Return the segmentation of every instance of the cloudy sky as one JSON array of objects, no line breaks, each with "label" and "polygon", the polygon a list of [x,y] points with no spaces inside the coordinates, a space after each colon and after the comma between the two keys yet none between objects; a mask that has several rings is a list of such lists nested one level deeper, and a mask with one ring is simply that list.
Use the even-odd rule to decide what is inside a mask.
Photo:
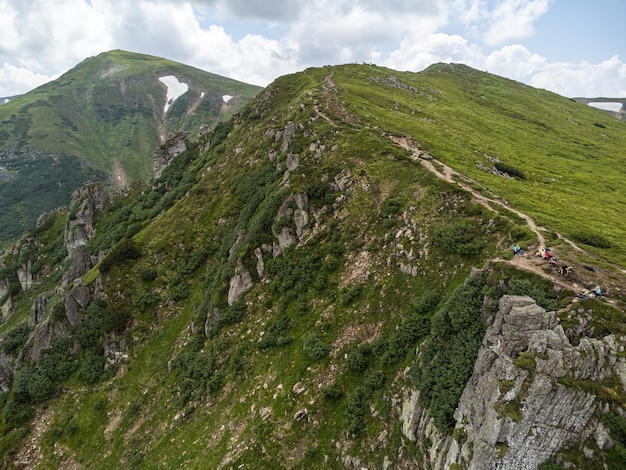
[{"label": "cloudy sky", "polygon": [[367,62],[402,70],[419,71],[435,62],[459,62],[567,96],[599,96],[626,97],[626,0],[220,0],[0,0],[0,98],[23,93],[58,76],[87,57],[113,49],[121,49],[164,57],[245,82],[265,86],[278,76],[314,66],[352,62]]}]

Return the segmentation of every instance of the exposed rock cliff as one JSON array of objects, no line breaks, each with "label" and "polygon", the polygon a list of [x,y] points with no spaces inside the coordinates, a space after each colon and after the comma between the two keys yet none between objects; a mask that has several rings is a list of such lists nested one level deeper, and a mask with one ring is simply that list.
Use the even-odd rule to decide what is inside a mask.
[{"label": "exposed rock cliff", "polygon": [[471,378],[464,391],[455,414],[456,423],[455,439],[448,453],[444,468],[453,463],[464,464],[471,469],[533,469],[554,455],[558,450],[582,444],[591,436],[601,450],[613,445],[600,424],[595,412],[606,407],[593,388],[584,386],[620,377],[622,383],[625,358],[617,356],[623,349],[612,335],[599,339],[583,337],[577,346],[573,346],[566,336],[555,312],[546,312],[529,297],[505,296],[500,299],[499,310],[483,341]]},{"label": "exposed rock cliff", "polygon": [[153,164],[154,178],[156,179],[160,177],[163,171],[171,162],[176,156],[187,150],[189,143],[187,137],[182,132],[177,133],[170,139],[156,149],[153,158]]},{"label": "exposed rock cliff", "polygon": [[84,246],[91,237],[96,233],[93,225],[95,212],[102,209],[108,200],[108,196],[102,184],[98,183],[92,183],[84,186],[72,194],[72,207],[78,206],[76,210],[71,212],[65,234],[66,247],[69,255],[72,256],[74,251],[80,246]]}]

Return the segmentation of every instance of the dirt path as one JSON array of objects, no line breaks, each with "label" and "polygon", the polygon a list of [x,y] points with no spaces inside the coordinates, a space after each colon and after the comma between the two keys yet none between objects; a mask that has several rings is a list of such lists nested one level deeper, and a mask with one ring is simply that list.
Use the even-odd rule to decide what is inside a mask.
[{"label": "dirt path", "polygon": [[[497,205],[515,214],[526,222],[528,226],[537,238],[537,248],[546,245],[542,231],[547,231],[544,227],[538,226],[532,217],[514,208],[510,207],[506,201],[491,198],[486,196],[470,185],[480,186],[479,183],[458,172],[427,154],[411,139],[407,137],[389,136],[397,145],[411,152],[411,157],[439,178],[455,185],[470,193],[476,201],[491,211],[498,213]],[[532,272],[548,280],[555,285],[578,292],[582,290],[583,286],[569,277],[563,277],[553,271],[546,270],[547,264],[542,258],[533,256],[530,252],[523,256],[514,256],[511,260],[497,259],[489,260],[493,262],[506,262],[520,269]],[[575,250],[586,255],[591,258],[598,259],[595,255],[583,249],[559,233],[555,234]],[[621,290],[615,282],[609,282],[609,278],[603,277],[593,279],[593,282]],[[626,273],[622,267],[614,266],[616,270],[622,274]],[[590,284],[590,279],[585,276],[584,280],[585,284]],[[610,304],[615,302],[609,299]]]},{"label": "dirt path", "polygon": [[[410,142],[409,139],[403,137],[391,136],[392,140],[404,148],[410,151],[413,159],[419,162],[430,171],[440,178],[450,183],[455,183],[461,188],[468,192],[482,205],[492,211],[497,212],[491,205],[498,205],[517,215],[525,221],[536,236],[538,241],[538,246],[545,246],[545,239],[541,231],[542,227],[538,227],[534,220],[526,214],[509,206],[506,202],[486,197],[477,190],[465,183],[470,183],[479,184],[477,182],[455,171],[455,170],[430,156],[428,159],[424,158],[425,152]],[[435,167],[435,164],[442,169],[440,170]]]}]

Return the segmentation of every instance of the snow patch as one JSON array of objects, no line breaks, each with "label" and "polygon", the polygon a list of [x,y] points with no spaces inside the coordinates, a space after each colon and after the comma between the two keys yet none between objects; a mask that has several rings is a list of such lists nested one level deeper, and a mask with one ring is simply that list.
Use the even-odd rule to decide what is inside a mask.
[{"label": "snow patch", "polygon": [[168,76],[160,77],[159,80],[161,82],[166,86],[166,103],[164,107],[164,114],[166,113],[173,102],[178,98],[188,91],[188,85],[179,81],[175,76],[169,75]]},{"label": "snow patch", "polygon": [[610,111],[615,112],[619,112],[622,108],[622,103],[618,102],[590,102],[589,105],[598,109]]},{"label": "snow patch", "polygon": [[228,95],[223,95],[222,98],[224,102],[224,103],[228,103],[233,97],[234,96]]}]

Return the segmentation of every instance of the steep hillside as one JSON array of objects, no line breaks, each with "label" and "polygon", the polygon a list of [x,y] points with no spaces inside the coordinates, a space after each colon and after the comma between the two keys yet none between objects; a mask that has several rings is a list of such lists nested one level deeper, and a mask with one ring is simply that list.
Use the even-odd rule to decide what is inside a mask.
[{"label": "steep hillside", "polygon": [[[92,184],[75,193],[69,209],[50,213],[2,259],[0,282],[0,384],[4,406],[0,450],[5,466],[47,468],[502,468],[617,468],[625,463],[626,360],[624,356],[624,273],[623,170],[626,125],[582,104],[463,66],[439,64],[418,75],[363,65],[316,68],[278,79],[229,121],[221,123],[175,158],[155,181],[108,202],[103,186]],[[533,256],[544,245],[560,263]],[[512,256],[517,243],[526,254]],[[595,210],[581,217],[580,206]],[[592,206],[601,194],[602,207]]]},{"label": "steep hillside", "polygon": [[195,139],[201,126],[213,127],[216,123],[227,119],[257,93],[261,88],[215,75],[165,59],[116,50],[87,59],[57,79],[0,106],[0,168],[11,177],[0,181],[0,240],[8,240],[22,234],[26,228],[32,228],[40,213],[68,204],[71,193],[87,181],[102,180],[121,189],[140,179],[147,180],[152,177],[152,157],[155,147],[181,130]]}]

